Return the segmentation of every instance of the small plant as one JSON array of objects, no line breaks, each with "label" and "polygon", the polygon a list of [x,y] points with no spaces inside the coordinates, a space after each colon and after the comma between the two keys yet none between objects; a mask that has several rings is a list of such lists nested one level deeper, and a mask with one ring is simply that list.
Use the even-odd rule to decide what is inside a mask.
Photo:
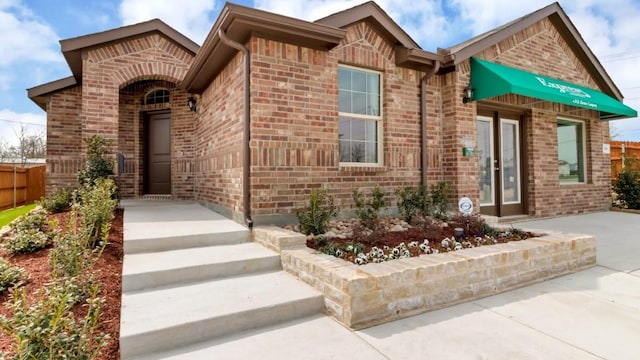
[{"label": "small plant", "polygon": [[105,300],[98,296],[99,287],[94,285],[89,296],[84,305],[87,309],[85,316],[77,319],[72,310],[74,306],[81,301],[81,297],[73,286],[66,282],[50,284],[35,303],[29,304],[26,299],[26,289],[19,289],[12,294],[13,301],[8,304],[13,313],[12,317],[1,316],[0,321],[3,330],[8,334],[14,337],[15,341],[13,345],[15,353],[14,359],[94,359],[106,345],[107,336],[97,330],[99,317]]},{"label": "small plant", "polygon": [[411,223],[413,219],[416,215],[426,216],[430,213],[431,203],[431,199],[427,194],[426,186],[421,185],[417,188],[405,187],[396,190],[396,195],[398,198],[398,209],[403,218],[407,223]]},{"label": "small plant", "polygon": [[473,236],[471,237],[486,235],[493,235],[498,232],[498,231],[486,223],[486,221],[478,214],[466,215],[458,213],[452,216],[449,220],[449,226],[463,229],[464,236]]},{"label": "small plant", "polygon": [[18,233],[25,230],[29,230],[33,229],[38,230],[42,230],[47,221],[46,212],[38,210],[33,211],[21,216],[12,222],[10,225],[11,230],[15,233]]},{"label": "small plant", "polygon": [[449,196],[449,191],[448,186],[446,182],[441,181],[431,187],[431,194],[430,196],[431,200],[430,202],[431,206],[429,215],[438,219],[445,220],[448,218],[448,204],[447,200]]},{"label": "small plant", "polygon": [[50,214],[54,214],[67,211],[70,209],[72,201],[72,190],[65,188],[57,188],[52,195],[42,198],[39,204],[45,210]]},{"label": "small plant", "polygon": [[340,257],[343,255],[343,252],[340,250],[339,245],[333,242],[330,242],[319,249],[319,251],[325,254],[333,256]]},{"label": "small plant", "polygon": [[97,179],[113,177],[114,160],[108,157],[110,153],[110,149],[113,145],[113,141],[97,135],[94,135],[84,140],[87,147],[87,161],[85,167],[79,171],[78,176],[77,174],[78,182],[82,185],[93,185]]},{"label": "small plant", "polygon": [[328,195],[326,190],[322,189],[318,190],[314,189],[311,191],[309,203],[304,209],[296,212],[297,219],[300,224],[302,232],[307,235],[311,234],[316,235],[325,233],[328,222],[331,218],[337,215],[337,211],[332,197]]},{"label": "small plant", "polygon": [[89,232],[81,230],[75,232],[75,225],[77,221],[79,205],[75,204],[68,219],[67,230],[66,232],[59,231],[55,232],[54,243],[55,245],[49,255],[49,261],[52,272],[56,277],[60,277],[73,278],[86,273],[95,264],[106,245],[106,241],[99,242],[97,247],[93,243]]},{"label": "small plant", "polygon": [[106,242],[110,227],[111,221],[114,216],[114,212],[117,205],[117,200],[113,197],[116,191],[115,183],[110,179],[96,179],[93,186],[86,185],[79,190],[79,194],[81,203],[78,208],[82,229],[88,236],[90,241],[88,245],[91,247],[95,247],[102,241]]},{"label": "small plant", "polygon": [[12,266],[7,260],[0,258],[0,293],[4,292],[11,287],[15,286],[25,279],[25,270],[21,268],[16,266]]},{"label": "small plant", "polygon": [[625,166],[618,174],[613,183],[613,191],[616,193],[618,202],[622,203],[623,206],[630,209],[640,209],[640,166],[637,158],[627,158],[625,161]]},{"label": "small plant", "polygon": [[379,215],[381,209],[388,205],[384,199],[384,192],[379,187],[375,187],[371,194],[371,198],[367,199],[364,194],[357,189],[353,189],[353,197],[356,207],[356,214],[364,226],[370,229],[375,229]]},{"label": "small plant", "polygon": [[3,245],[6,250],[12,255],[24,253],[30,253],[44,248],[49,244],[49,239],[47,235],[39,229],[33,228],[29,228],[18,231],[8,238]]}]

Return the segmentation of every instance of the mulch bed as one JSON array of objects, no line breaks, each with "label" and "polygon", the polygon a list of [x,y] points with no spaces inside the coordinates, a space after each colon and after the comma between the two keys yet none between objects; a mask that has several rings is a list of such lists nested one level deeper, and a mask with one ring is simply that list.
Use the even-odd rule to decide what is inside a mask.
[{"label": "mulch bed", "polygon": [[[378,230],[372,231],[363,227],[362,225],[354,227],[352,234],[343,238],[334,237],[321,242],[317,241],[317,236],[308,236],[306,244],[309,248],[321,251],[328,244],[336,244],[342,249],[349,244],[357,243],[364,245],[363,253],[368,253],[374,247],[380,248],[384,247],[393,248],[403,243],[412,257],[426,254],[420,247],[407,247],[410,242],[421,244],[427,239],[431,253],[443,253],[454,251],[453,246],[447,247],[442,247],[442,240],[446,238],[451,239],[450,245],[455,241],[465,244],[465,248],[470,247],[493,245],[513,241],[518,241],[538,236],[532,233],[514,229],[502,230],[496,236],[486,237],[479,228],[478,217],[471,217],[474,223],[470,224],[461,223],[458,219],[446,222],[428,220],[420,224],[415,224],[411,227],[402,231],[388,231],[381,226]],[[356,254],[347,252],[341,257],[345,260],[355,262]],[[465,234],[461,236],[456,236],[454,228],[463,228]]]},{"label": "mulch bed", "polygon": [[[99,296],[104,297],[106,301],[101,312],[99,331],[108,334],[110,338],[107,347],[103,349],[102,353],[96,360],[120,359],[119,344],[120,312],[121,300],[121,287],[123,255],[123,209],[116,209],[109,236],[109,241],[94,269],[97,277],[102,284]],[[35,292],[51,281],[51,273],[49,263],[49,254],[51,247],[41,250],[33,253],[10,256],[5,249],[0,249],[0,256],[8,260],[14,265],[24,268],[29,277],[25,285],[28,294],[27,301],[35,300]],[[0,351],[12,354],[13,337],[4,332],[0,332]],[[7,301],[10,301],[9,290],[0,296],[0,314],[11,315],[7,306]],[[58,219],[61,229],[67,224],[68,213],[48,215],[49,220]],[[83,311],[81,306],[77,306],[79,312]]]}]

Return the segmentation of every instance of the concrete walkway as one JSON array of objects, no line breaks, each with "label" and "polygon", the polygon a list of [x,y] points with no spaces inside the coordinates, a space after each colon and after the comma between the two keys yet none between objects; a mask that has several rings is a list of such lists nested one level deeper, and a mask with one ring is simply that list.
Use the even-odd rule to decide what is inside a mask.
[{"label": "concrete walkway", "polygon": [[592,214],[518,223],[514,225],[521,228],[558,230],[593,234],[597,236],[598,253],[597,266],[587,270],[498,295],[354,332],[343,327],[330,318],[319,315],[299,319],[281,324],[238,333],[165,353],[159,359],[357,359],[640,359],[640,252],[640,215],[606,212]]}]

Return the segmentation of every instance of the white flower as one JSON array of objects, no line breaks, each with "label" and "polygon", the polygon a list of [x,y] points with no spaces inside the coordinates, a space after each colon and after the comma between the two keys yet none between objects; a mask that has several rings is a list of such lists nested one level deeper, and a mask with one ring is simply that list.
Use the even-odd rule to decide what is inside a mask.
[{"label": "white flower", "polygon": [[462,250],[463,248],[461,244],[460,243],[456,243],[456,245],[454,249],[455,251]]},{"label": "white flower", "polygon": [[391,248],[387,245],[384,245],[383,248],[384,251],[389,251],[390,249]]},{"label": "white flower", "polygon": [[413,241],[409,243],[408,246],[410,248],[416,248],[418,247],[418,243],[417,241]]},{"label": "white flower", "polygon": [[392,253],[395,257],[396,256],[400,254],[400,249],[398,247],[394,247],[392,251]]},{"label": "white flower", "polygon": [[349,244],[351,245],[347,245],[345,249],[348,252],[352,252],[354,248],[353,245]]},{"label": "white flower", "polygon": [[385,256],[384,255],[384,251],[381,249],[379,249],[377,254],[378,256],[379,257]]},{"label": "white flower", "polygon": [[444,248],[448,248],[450,247],[449,238],[446,238],[441,241],[441,246]]},{"label": "white flower", "polygon": [[336,249],[335,256],[338,257],[342,257],[344,255],[342,251],[338,249],[337,251]]},{"label": "white flower", "polygon": [[406,257],[410,257],[411,255],[410,251],[405,249],[403,252],[403,255]]},{"label": "white flower", "polygon": [[358,257],[355,259],[355,263],[358,265],[362,265],[366,263],[366,260],[362,259],[364,258]]},{"label": "white flower", "polygon": [[363,253],[360,253],[356,256],[359,258],[365,259],[366,260],[367,258],[367,254]]}]

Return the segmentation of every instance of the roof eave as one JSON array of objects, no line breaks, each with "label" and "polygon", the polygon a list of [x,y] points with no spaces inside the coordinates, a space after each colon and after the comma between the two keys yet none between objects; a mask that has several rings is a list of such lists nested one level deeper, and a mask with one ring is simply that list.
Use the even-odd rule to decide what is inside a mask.
[{"label": "roof eave", "polygon": [[351,8],[341,11],[315,21],[315,23],[322,24],[338,28],[344,28],[352,24],[369,19],[373,19],[379,26],[375,27],[387,37],[395,40],[397,44],[409,48],[413,48],[420,49],[420,46],[381,8],[374,1],[369,1]]},{"label": "roof eave", "polygon": [[397,46],[395,52],[396,65],[403,67],[421,71],[427,71],[435,66],[436,62],[441,60],[441,55],[425,51],[421,49],[408,48],[400,46]]},{"label": "roof eave", "polygon": [[218,33],[221,28],[231,40],[244,44],[254,34],[264,37],[320,50],[329,50],[338,45],[345,35],[344,30],[309,22],[238,5],[227,3],[221,13],[196,56],[193,63],[181,83],[181,87],[187,91],[197,93],[202,92],[215,76],[219,73],[235,54],[238,50],[222,45]]},{"label": "roof eave", "polygon": [[178,45],[195,55],[199,49],[199,45],[181,33],[171,27],[159,19],[154,19],[148,21],[101,32],[68,39],[60,40],[61,50],[75,78],[79,80],[82,78],[82,52],[87,49],[128,38],[141,36],[150,33],[156,32],[161,34],[173,41]]},{"label": "roof eave", "polygon": [[607,94],[621,101],[623,97],[620,91],[593,53],[559,4],[555,2],[543,8],[503,26],[478,36],[476,41],[472,40],[446,49],[444,68],[452,68],[487,48],[544,19],[548,18],[561,32],[565,34],[564,38],[600,87]]},{"label": "roof eave", "polygon": [[43,84],[27,89],[27,93],[29,98],[41,108],[46,111],[46,97],[50,94],[71,87],[79,85],[74,76],[70,76]]}]

